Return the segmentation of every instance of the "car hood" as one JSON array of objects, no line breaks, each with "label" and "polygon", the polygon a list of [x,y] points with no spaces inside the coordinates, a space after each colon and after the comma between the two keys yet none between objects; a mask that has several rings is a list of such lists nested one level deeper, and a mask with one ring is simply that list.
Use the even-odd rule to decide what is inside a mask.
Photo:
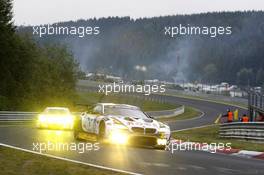
[{"label": "car hood", "polygon": [[139,127],[154,128],[158,129],[160,126],[159,122],[153,119],[147,118],[145,119],[132,117],[124,116],[110,116],[110,119],[115,120],[117,120],[126,126],[130,128],[133,127]]},{"label": "car hood", "polygon": [[44,116],[48,118],[63,118],[72,117],[72,115],[66,114],[49,114],[41,113],[40,116]]}]

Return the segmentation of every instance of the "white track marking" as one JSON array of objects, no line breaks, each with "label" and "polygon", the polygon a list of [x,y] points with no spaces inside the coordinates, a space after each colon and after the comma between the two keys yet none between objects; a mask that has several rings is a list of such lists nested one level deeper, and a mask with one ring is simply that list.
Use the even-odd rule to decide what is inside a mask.
[{"label": "white track marking", "polygon": [[[188,119],[184,119],[176,121],[174,122],[176,123],[188,121],[193,120],[199,119],[203,117],[204,117],[205,113],[202,111],[198,109],[194,109],[200,112],[202,114],[198,116],[193,118]],[[172,122],[173,122],[173,121],[172,120]]]},{"label": "white track marking", "polygon": [[128,171],[122,170],[117,169],[103,166],[79,161],[66,158],[56,156],[48,154],[45,154],[37,152],[30,150],[25,149],[14,146],[9,145],[1,143],[0,142],[0,146],[1,146],[14,149],[26,152],[35,154],[47,157],[70,162],[89,166],[96,168],[112,171],[117,172],[133,175],[143,175],[141,174]]},{"label": "white track marking", "polygon": [[177,132],[189,130],[194,129],[202,128],[210,126],[213,126],[217,124],[210,124],[208,125],[203,125],[201,126],[188,128],[177,130],[171,131],[173,132]]}]

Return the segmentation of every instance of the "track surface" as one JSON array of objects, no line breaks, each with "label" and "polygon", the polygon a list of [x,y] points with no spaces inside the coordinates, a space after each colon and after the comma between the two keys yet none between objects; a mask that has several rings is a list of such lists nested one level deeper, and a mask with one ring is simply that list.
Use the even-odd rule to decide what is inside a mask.
[{"label": "track surface", "polygon": [[[264,174],[264,163],[263,161],[218,154],[214,154],[200,151],[178,151],[173,154],[167,151],[142,148],[128,147],[119,147],[107,145],[100,145],[100,150],[96,151],[87,151],[84,153],[79,153],[76,151],[47,151],[46,153],[94,164],[138,173],[159,175],[160,174],[180,174],[194,175],[203,174],[201,175],[234,174],[240,175],[247,174]],[[57,142],[66,143],[75,142],[71,131],[62,131],[38,130],[31,126],[11,126],[0,125],[0,139],[1,143],[12,145],[31,150],[33,149],[33,143],[46,143],[49,141],[53,143]],[[208,124],[212,124],[218,114],[226,110],[230,106],[203,101],[186,99],[175,97],[164,97],[167,102],[168,102],[186,105],[199,109],[205,113],[203,117],[197,119],[177,122],[170,124],[172,130],[176,130],[200,126]]]},{"label": "track surface", "polygon": [[245,113],[247,113],[247,111],[243,109],[231,106],[205,101],[199,100],[195,100],[171,96],[165,96],[165,101],[169,103],[182,104],[180,105],[190,106],[200,110],[200,111],[204,112],[204,114],[201,118],[193,120],[179,121],[178,121],[174,123],[170,123],[171,130],[177,130],[206,125],[211,124],[213,124],[216,119],[221,113],[225,113],[228,109],[232,110],[239,109],[239,112],[240,116]]}]

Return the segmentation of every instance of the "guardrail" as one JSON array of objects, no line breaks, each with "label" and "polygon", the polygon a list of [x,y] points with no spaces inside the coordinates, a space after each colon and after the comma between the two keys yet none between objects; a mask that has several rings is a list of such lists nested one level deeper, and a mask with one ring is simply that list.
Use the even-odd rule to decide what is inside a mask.
[{"label": "guardrail", "polygon": [[0,121],[30,121],[34,120],[34,119],[38,113],[36,112],[20,112],[4,111],[0,111]]},{"label": "guardrail", "polygon": [[264,141],[264,122],[251,122],[245,123],[239,122],[235,122],[233,123],[229,123],[221,124],[220,127],[219,133],[220,137],[229,138],[233,138],[251,140],[260,141]]},{"label": "guardrail", "polygon": [[[0,111],[0,121],[32,121],[36,118],[39,113],[37,112],[30,112],[12,111]],[[180,107],[175,109],[170,110],[156,111],[152,111],[146,112],[146,113],[154,118],[167,118],[176,116],[181,114],[184,113],[185,108],[182,106]],[[73,112],[74,115],[80,115],[80,112]]]},{"label": "guardrail", "polygon": [[[39,113],[40,112],[30,112],[14,111],[0,111],[0,121],[10,121],[10,122],[14,121],[18,122],[23,121],[32,121],[36,118]],[[73,112],[74,115],[80,115],[80,113],[78,112]]]},{"label": "guardrail", "polygon": [[184,113],[185,109],[185,107],[183,106],[180,107],[175,109],[169,110],[157,111],[153,111],[145,112],[152,117],[157,119],[160,118],[168,118],[176,116]]}]

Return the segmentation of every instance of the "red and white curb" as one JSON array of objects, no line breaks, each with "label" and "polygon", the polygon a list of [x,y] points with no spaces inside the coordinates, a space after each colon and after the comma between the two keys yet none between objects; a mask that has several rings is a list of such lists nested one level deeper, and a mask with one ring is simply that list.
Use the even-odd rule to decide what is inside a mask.
[{"label": "red and white curb", "polygon": [[[224,148],[220,149],[213,147],[208,148],[210,149],[194,149],[198,151],[203,151],[213,153],[225,154],[235,156],[249,158],[253,158],[257,159],[264,160],[264,152],[262,152],[252,151],[229,148]],[[209,144],[194,142],[187,142],[180,140],[176,140],[174,139],[169,142],[172,144],[177,145],[183,147],[189,146],[189,148],[203,148],[203,146],[208,145],[210,145]]]}]

